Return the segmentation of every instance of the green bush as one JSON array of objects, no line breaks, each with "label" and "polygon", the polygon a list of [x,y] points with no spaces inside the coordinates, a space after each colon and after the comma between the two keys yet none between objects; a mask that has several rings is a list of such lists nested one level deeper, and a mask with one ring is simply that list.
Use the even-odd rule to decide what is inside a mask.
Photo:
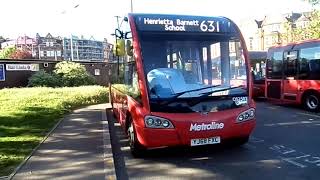
[{"label": "green bush", "polygon": [[28,86],[35,87],[73,87],[89,85],[96,85],[95,78],[88,73],[83,65],[79,64],[80,63],[71,62],[63,61],[65,62],[60,62],[56,64],[55,69],[53,73],[47,73],[43,70],[41,70],[33,75],[29,80]]},{"label": "green bush", "polygon": [[60,77],[55,74],[51,74],[44,71],[45,70],[41,70],[36,73],[30,78],[29,79],[28,86],[31,87],[58,87],[62,85],[62,81]]},{"label": "green bush", "polygon": [[54,73],[61,77],[61,79],[64,87],[65,86],[72,87],[77,86],[88,85],[92,85],[96,84],[95,81],[94,77],[91,76],[86,70],[84,66],[78,63],[65,61],[57,64],[56,64],[55,68]]}]

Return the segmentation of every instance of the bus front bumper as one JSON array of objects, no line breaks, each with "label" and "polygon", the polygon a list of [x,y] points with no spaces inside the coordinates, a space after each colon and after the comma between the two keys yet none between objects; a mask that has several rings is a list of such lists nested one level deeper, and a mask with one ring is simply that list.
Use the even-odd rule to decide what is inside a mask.
[{"label": "bus front bumper", "polygon": [[215,137],[219,137],[220,141],[219,144],[227,141],[233,139],[249,137],[254,128],[256,124],[256,119],[252,119],[241,123],[234,123],[236,122],[228,123],[223,123],[225,124],[223,129],[216,129],[200,131],[191,131],[190,122],[181,123],[174,123],[177,124],[174,129],[156,129],[141,127],[136,127],[137,135],[138,140],[141,145],[148,149],[157,148],[179,146],[193,146],[191,141],[199,139],[205,139]]}]

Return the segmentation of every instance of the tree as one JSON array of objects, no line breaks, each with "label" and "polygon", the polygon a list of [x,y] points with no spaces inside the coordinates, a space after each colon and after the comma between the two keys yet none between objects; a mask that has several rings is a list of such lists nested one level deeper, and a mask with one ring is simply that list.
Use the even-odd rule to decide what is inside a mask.
[{"label": "tree", "polygon": [[31,53],[25,50],[20,49],[16,49],[9,57],[9,58],[14,59],[31,59],[32,57]]},{"label": "tree", "polygon": [[7,47],[7,48],[0,50],[0,59],[7,59],[11,58],[11,56],[14,52],[15,54],[16,48],[17,47]]},{"label": "tree", "polygon": [[25,50],[19,49],[18,49],[15,47],[7,47],[2,50],[0,50],[0,59],[28,59],[32,58],[32,57],[31,53]]},{"label": "tree", "polygon": [[303,0],[306,1],[312,5],[314,6],[320,3],[320,0]]},{"label": "tree", "polygon": [[309,18],[310,19],[310,23],[304,28],[301,27],[294,30],[293,32],[295,39],[293,40],[298,41],[312,39],[319,39],[320,37],[320,11],[316,10],[314,10]]},{"label": "tree", "polygon": [[[314,10],[309,14],[305,14],[301,15],[304,16],[308,19],[308,23],[306,26],[302,27],[294,27],[296,26],[296,22],[294,21],[288,21],[285,25],[286,33],[282,34],[282,39],[286,40],[285,42],[287,43],[300,41],[314,39],[319,39],[320,37],[320,30],[319,32],[320,26],[320,11],[318,10]],[[319,3],[320,0],[318,0]]]}]

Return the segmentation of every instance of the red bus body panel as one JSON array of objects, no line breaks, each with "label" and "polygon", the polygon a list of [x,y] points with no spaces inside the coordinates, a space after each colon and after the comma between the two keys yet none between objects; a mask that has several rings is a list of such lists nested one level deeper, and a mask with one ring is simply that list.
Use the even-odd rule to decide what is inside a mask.
[{"label": "red bus body panel", "polygon": [[[221,137],[221,142],[230,139],[249,136],[252,132],[256,124],[256,120],[254,119],[240,123],[236,123],[237,116],[242,112],[250,108],[255,108],[255,103],[251,101],[251,106],[246,106],[241,108],[233,109],[217,112],[212,112],[205,115],[198,113],[170,113],[150,112],[146,111],[133,99],[117,90],[113,89],[113,94],[112,98],[115,99],[122,100],[122,102],[118,101],[114,101],[114,105],[118,104],[118,108],[114,107],[113,111],[114,111],[121,126],[126,130],[126,119],[129,114],[132,117],[137,136],[139,143],[148,148],[154,148],[172,146],[190,146],[191,139],[214,137],[217,136]],[[173,123],[174,129],[159,129],[147,128],[145,127],[144,118],[147,115],[152,115],[168,119]],[[190,127],[192,123],[202,124],[203,123],[212,123],[210,122],[223,123],[225,128],[221,129],[202,131],[190,131]]]}]

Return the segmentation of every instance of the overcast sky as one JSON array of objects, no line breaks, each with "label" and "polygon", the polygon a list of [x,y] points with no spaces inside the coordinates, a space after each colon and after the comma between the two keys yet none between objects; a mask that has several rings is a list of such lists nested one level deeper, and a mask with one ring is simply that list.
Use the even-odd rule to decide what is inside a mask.
[{"label": "overcast sky", "polygon": [[[130,12],[130,0],[0,0],[0,7],[1,20],[0,35],[13,38],[25,34],[33,37],[37,32],[44,36],[46,33],[51,32],[53,36],[67,36],[71,34],[80,36],[81,34],[88,38],[92,35],[98,40],[103,40],[104,36],[110,41],[114,40],[110,36],[116,26],[116,18],[113,16],[123,16]],[[300,0],[133,0],[133,11],[141,13],[160,13],[183,14],[217,16],[225,16],[230,18],[237,22],[241,19],[252,17],[252,19],[262,18],[265,15],[270,14],[307,11],[311,9],[310,5]]]}]

